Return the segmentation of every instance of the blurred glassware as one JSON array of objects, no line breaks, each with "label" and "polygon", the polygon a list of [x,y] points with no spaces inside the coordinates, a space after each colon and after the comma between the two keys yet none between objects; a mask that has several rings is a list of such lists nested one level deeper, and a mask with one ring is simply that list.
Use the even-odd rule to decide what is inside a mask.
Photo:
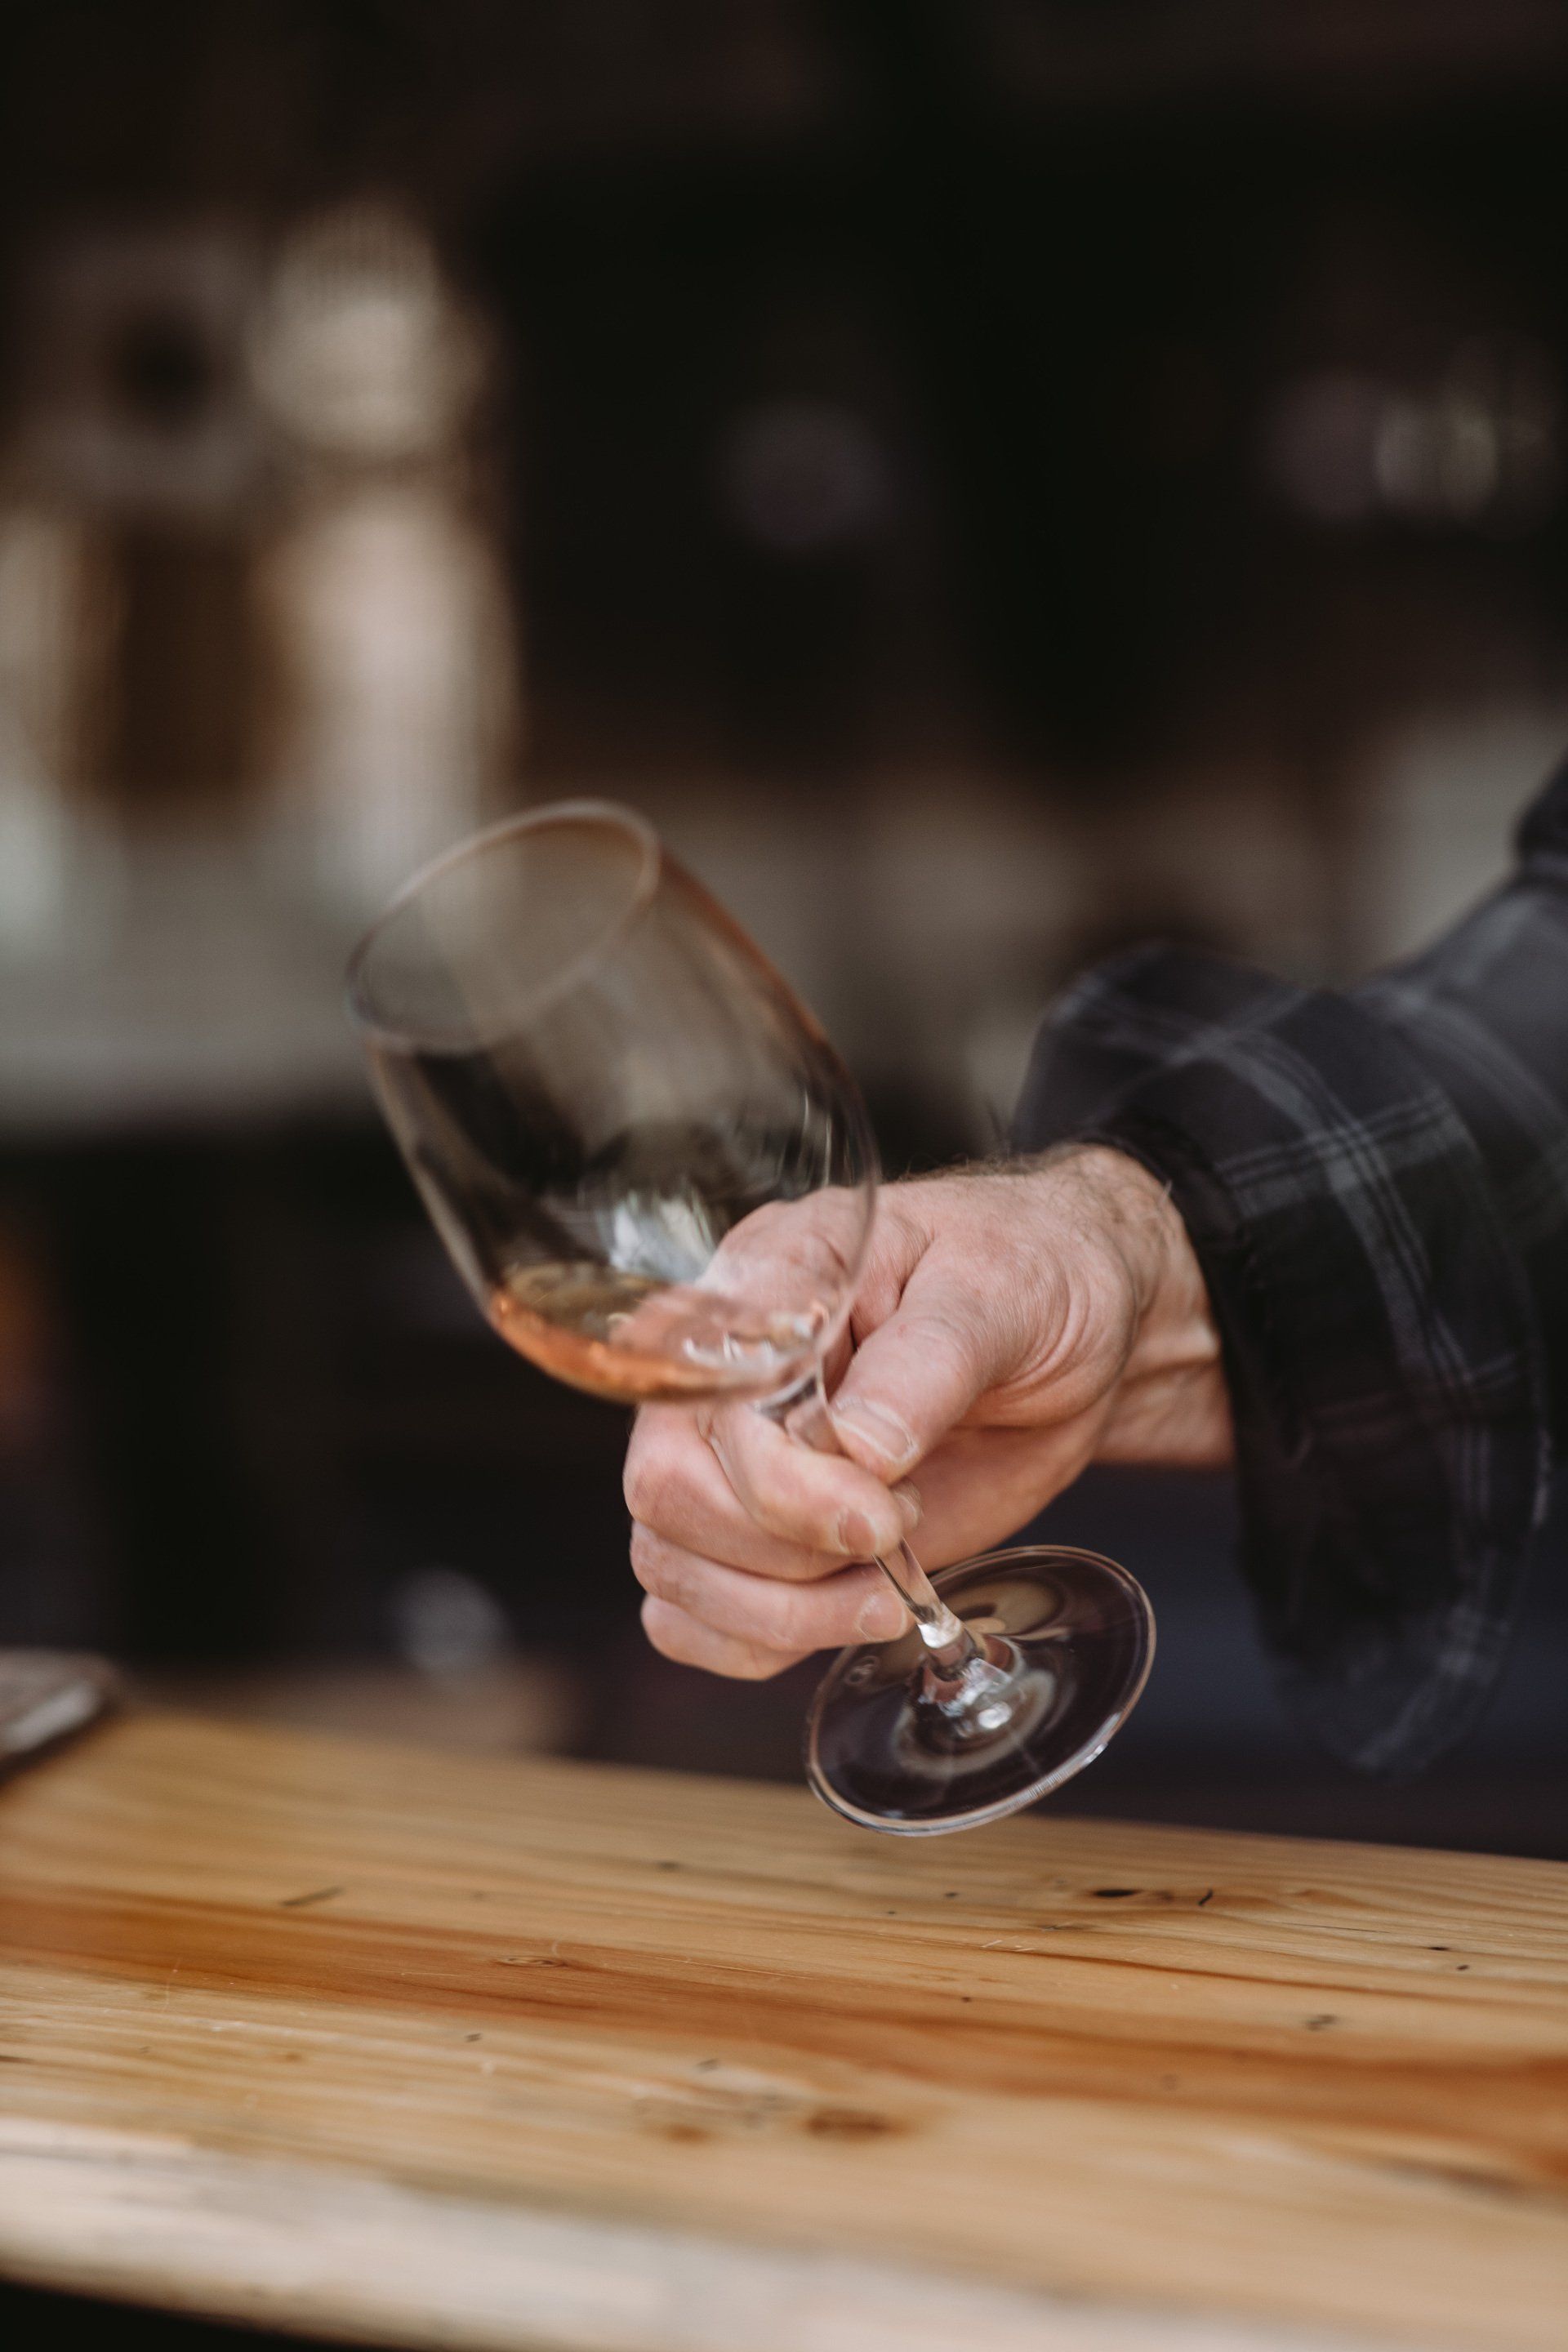
[{"label": "blurred glassware", "polygon": [[513,761],[518,739],[515,635],[510,600],[489,539],[449,480],[382,478],[304,499],[262,557],[257,587],[277,688],[265,755],[277,857],[326,908],[361,921],[406,872],[493,805]]},{"label": "blurred glassware", "polygon": [[365,198],[306,217],[283,239],[250,331],[250,360],[259,404],[283,439],[287,488],[282,516],[260,558],[257,591],[276,693],[264,758],[281,855],[327,908],[361,919],[408,870],[492,807],[519,752],[519,630],[492,530],[475,499],[467,436],[492,372],[491,346],[474,311],[458,298],[429,231],[403,205]]},{"label": "blurred glassware", "polygon": [[85,916],[101,913],[101,895],[93,888],[96,826],[80,807],[85,774],[100,747],[105,667],[114,624],[113,602],[101,550],[82,520],[59,505],[34,496],[0,508],[0,955],[39,962],[68,953]]},{"label": "blurred glassware", "polygon": [[460,1678],[493,1664],[511,1649],[510,1635],[505,1613],[490,1593],[475,1578],[451,1567],[433,1566],[406,1574],[390,1595],[394,1632],[399,1652],[417,1671],[437,1680]]},{"label": "blurred glassware", "polygon": [[262,478],[263,441],[243,365],[245,333],[256,284],[256,240],[230,220],[196,218],[156,227],[132,227],[110,217],[41,240],[27,278],[16,457],[24,478],[56,499],[119,519],[221,524],[255,497]]},{"label": "blurred glassware", "polygon": [[446,453],[454,447],[484,386],[488,371],[485,339],[476,316],[456,298],[427,230],[402,205],[365,198],[309,217],[286,236],[249,332],[251,365],[261,405],[300,446],[339,461],[385,464]]}]

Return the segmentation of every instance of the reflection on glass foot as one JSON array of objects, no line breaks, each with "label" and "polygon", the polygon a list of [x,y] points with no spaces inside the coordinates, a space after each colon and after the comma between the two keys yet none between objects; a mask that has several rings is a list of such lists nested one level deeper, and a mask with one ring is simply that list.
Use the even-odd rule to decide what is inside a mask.
[{"label": "reflection on glass foot", "polygon": [[805,1729],[805,1761],[812,1787],[837,1811],[863,1826],[912,1836],[956,1831],[1002,1818],[1050,1792],[1097,1757],[1131,1710],[1145,1683],[1154,1647],[1153,1616],[1145,1594],[1131,1574],[1100,1555],[1043,1545],[995,1551],[948,1569],[932,1580],[942,1600],[966,1625],[984,1655],[944,1681],[914,1630],[889,1644],[855,1646],[841,1653],[817,1689]]}]

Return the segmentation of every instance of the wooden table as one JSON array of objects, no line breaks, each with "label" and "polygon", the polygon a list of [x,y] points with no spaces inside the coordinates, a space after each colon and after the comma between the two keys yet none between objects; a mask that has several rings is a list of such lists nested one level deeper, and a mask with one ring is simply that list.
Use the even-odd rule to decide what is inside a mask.
[{"label": "wooden table", "polygon": [[1404,2343],[1561,2351],[1568,2340],[1568,1867],[1043,1818],[912,1845],[851,1831],[799,1791],[555,1764],[478,1760],[152,1716],[117,1722],[0,1789],[0,2271],[13,2277],[410,2346],[594,2347],[604,2352],[1157,2352]]}]

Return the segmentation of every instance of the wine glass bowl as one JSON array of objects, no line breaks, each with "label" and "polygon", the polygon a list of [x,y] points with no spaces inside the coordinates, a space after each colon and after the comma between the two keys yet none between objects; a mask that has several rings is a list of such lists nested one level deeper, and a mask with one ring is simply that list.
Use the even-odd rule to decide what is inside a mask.
[{"label": "wine glass bowl", "polygon": [[[355,950],[348,984],[379,1099],[430,1214],[482,1310],[509,1342],[562,1380],[616,1400],[773,1394],[806,1376],[844,1325],[867,1242],[877,1173],[874,1146],[856,1087],[822,1033],[749,940],[630,811],[576,802],[519,816],[464,844],[406,885]],[[768,1219],[782,1202],[810,1200],[785,1252],[767,1245]]]},{"label": "wine glass bowl", "polygon": [[[349,993],[376,1093],[417,1189],[458,1270],[500,1336],[557,1379],[620,1402],[744,1399],[815,1448],[839,1451],[822,1373],[845,1330],[869,1243],[878,1172],[875,1145],[857,1087],[815,1020],[740,929],[630,811],[586,800],[535,810],[479,833],[414,877],[366,933],[350,961]],[[806,1775],[816,1792],[852,1822],[910,1835],[996,1819],[1045,1793],[1097,1754],[1142,1689],[1152,1645],[1152,1616],[1134,1580],[1114,1564],[1060,1548],[988,1554],[930,1580],[906,1544],[878,1562],[910,1613],[902,1640],[844,1652],[818,1689],[807,1726]]]}]

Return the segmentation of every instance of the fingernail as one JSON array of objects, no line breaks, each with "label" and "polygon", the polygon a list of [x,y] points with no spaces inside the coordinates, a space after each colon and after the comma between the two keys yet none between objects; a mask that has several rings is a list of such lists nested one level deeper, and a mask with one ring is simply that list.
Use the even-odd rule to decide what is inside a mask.
[{"label": "fingernail", "polygon": [[923,1517],[923,1504],[919,1491],[912,1482],[904,1481],[891,1490],[893,1499],[898,1502],[905,1516],[905,1534],[912,1534],[919,1526]]},{"label": "fingernail", "polygon": [[897,1594],[889,1588],[885,1587],[868,1596],[858,1613],[856,1622],[857,1634],[862,1639],[873,1641],[890,1640],[904,1631],[909,1622],[908,1612]]},{"label": "fingernail", "polygon": [[870,1401],[855,1400],[834,1409],[834,1420],[842,1427],[847,1427],[859,1438],[867,1449],[879,1458],[889,1468],[895,1469],[913,1460],[919,1451],[918,1443],[907,1427],[891,1412]]}]

